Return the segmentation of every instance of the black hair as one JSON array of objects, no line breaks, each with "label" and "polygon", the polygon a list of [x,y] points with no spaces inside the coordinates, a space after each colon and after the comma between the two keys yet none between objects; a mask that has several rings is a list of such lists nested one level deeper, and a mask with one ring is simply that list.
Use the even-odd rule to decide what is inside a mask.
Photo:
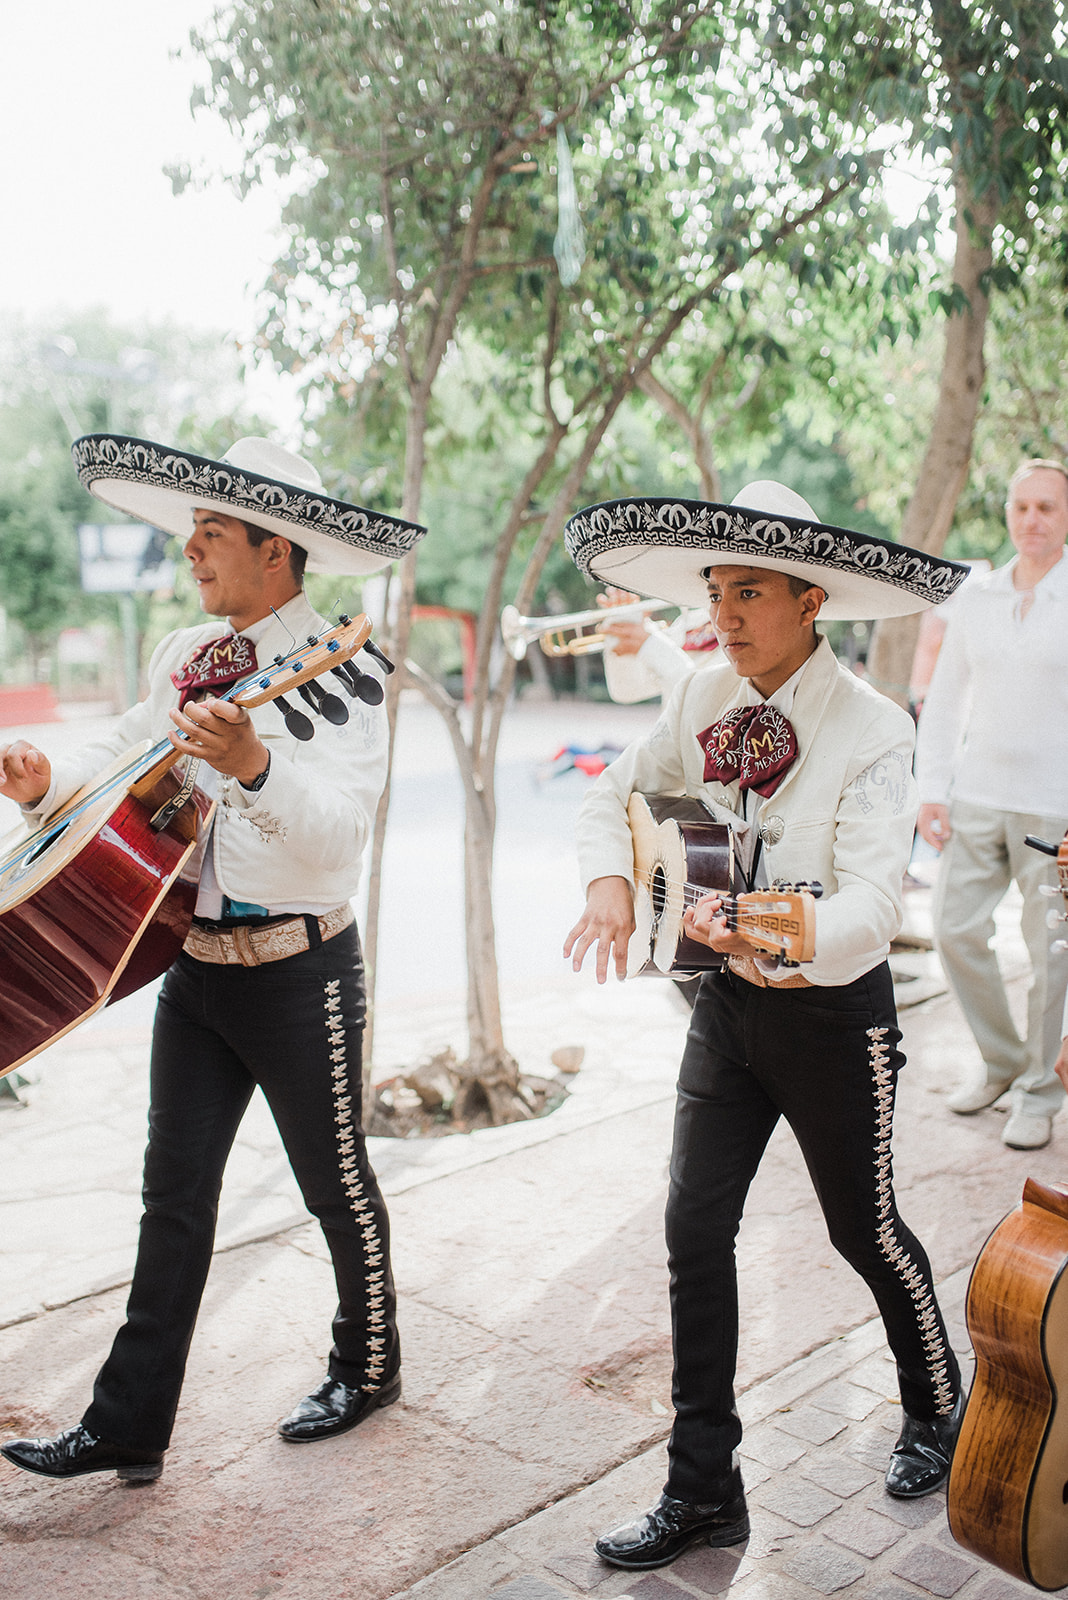
[{"label": "black hair", "polygon": [[[307,559],[307,551],[284,535],[277,535],[286,538],[290,545],[289,567],[292,577],[298,585],[302,585]],[[250,544],[257,549],[268,539],[275,536],[276,531],[242,521]]]}]

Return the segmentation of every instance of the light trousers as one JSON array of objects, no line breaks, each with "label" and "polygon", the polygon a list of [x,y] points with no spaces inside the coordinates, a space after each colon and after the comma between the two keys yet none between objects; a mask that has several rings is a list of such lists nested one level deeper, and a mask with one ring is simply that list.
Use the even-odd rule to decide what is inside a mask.
[{"label": "light trousers", "polygon": [[[1068,824],[1068,815],[1058,818],[994,810],[957,800],[950,807],[951,836],[942,855],[934,904],[934,933],[938,954],[982,1056],[987,1084],[1013,1086],[1013,1110],[1036,1115],[1054,1115],[1064,1103],[1065,1092],[1052,1068],[1060,1045],[1063,1006],[1068,977],[1068,953],[1052,954],[1050,946],[1060,935],[1045,924],[1050,908],[1064,909],[1060,898],[1046,898],[1039,885],[1057,883],[1053,859],[1024,844],[1027,833],[1059,845]],[[996,910],[1014,880],[1022,896],[1021,930],[1032,968],[1025,1035],[1022,1039],[1011,1015],[1002,974],[992,945]]]}]

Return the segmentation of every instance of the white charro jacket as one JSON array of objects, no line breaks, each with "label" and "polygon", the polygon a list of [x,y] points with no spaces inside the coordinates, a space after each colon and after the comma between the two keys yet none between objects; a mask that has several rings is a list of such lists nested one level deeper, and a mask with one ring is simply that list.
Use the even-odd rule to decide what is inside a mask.
[{"label": "white charro jacket", "polygon": [[[386,773],[387,727],[384,706],[370,707],[349,698],[329,676],[323,686],[340,693],[351,714],[347,723],[339,728],[313,715],[314,738],[304,743],[288,734],[281,710],[271,702],[249,713],[271,756],[270,772],[261,790],[249,793],[235,779],[221,778],[212,841],[214,869],[222,891],[234,900],[275,907],[296,903],[334,907],[352,898],[358,889],[362,856]],[[124,713],[104,738],[55,763],[50,791],[32,812],[44,816],[101,770],[112,758],[144,739],[159,741],[173,728],[167,714],[180,698],[169,677],[199,646],[230,631],[224,619],[213,619],[196,627],[175,631],[163,639],[150,658],[148,697]],[[326,625],[301,593],[279,610],[286,627],[273,619],[256,644],[257,658],[262,666],[289,650]],[[308,710],[294,693],[290,703]]]},{"label": "white charro jacket", "polygon": [[[914,729],[908,714],[841,666],[823,637],[797,684],[790,717],[800,754],[775,793],[766,799],[753,795],[749,803],[760,801],[750,822],[770,824],[762,851],[769,883],[817,880],[824,888],[816,907],[816,957],[803,971],[813,984],[832,987],[853,981],[883,960],[900,925],[902,884],[911,849],[917,804],[911,769]],[[631,793],[688,795],[701,800],[718,821],[737,823],[741,809],[738,783],[704,782],[704,754],[696,735],[732,708],[746,704],[746,683],[726,665],[699,671],[678,686],[650,734],[634,742],[596,781],[581,807],[578,825],[578,854],[584,885],[609,874],[632,880],[633,856],[625,806]]]}]

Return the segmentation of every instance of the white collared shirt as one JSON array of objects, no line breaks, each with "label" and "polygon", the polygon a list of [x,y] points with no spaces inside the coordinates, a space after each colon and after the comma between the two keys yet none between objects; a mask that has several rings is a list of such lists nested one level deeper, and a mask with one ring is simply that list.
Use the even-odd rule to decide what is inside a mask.
[{"label": "white collared shirt", "polygon": [[[213,818],[203,855],[194,914],[199,918],[217,921],[223,916],[223,892],[216,875],[212,834],[216,823]],[[332,905],[296,900],[262,908],[270,914],[302,914],[321,915],[332,909]],[[198,786],[210,800],[216,800],[219,794],[220,774],[206,763],[201,762],[197,779]],[[239,631],[255,648],[275,621],[276,614],[269,613],[263,618]],[[292,614],[300,609],[293,602],[304,598],[299,594],[277,609],[277,617],[288,626]],[[218,637],[225,638],[232,628],[227,620]],[[294,648],[299,648],[304,641],[294,638]]]},{"label": "white collared shirt", "polygon": [[946,804],[951,797],[995,810],[1058,817],[1068,814],[1068,560],[1064,556],[1037,584],[1026,616],[1020,616],[1022,592],[1012,582],[1018,560],[969,581],[953,601],[944,639],[919,722],[915,767],[921,802]]}]

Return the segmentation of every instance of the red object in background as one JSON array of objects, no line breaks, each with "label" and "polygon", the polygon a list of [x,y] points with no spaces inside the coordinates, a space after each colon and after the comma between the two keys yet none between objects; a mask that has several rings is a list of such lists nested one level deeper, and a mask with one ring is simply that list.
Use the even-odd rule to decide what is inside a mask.
[{"label": "red object in background", "polygon": [[614,745],[603,745],[595,749],[570,745],[560,746],[542,772],[542,777],[553,777],[572,770],[578,770],[592,778],[599,776],[606,766],[622,752],[622,747]]},{"label": "red object in background", "polygon": [[411,611],[412,621],[429,620],[455,620],[459,624],[462,656],[463,701],[469,705],[472,696],[475,665],[476,637],[476,617],[474,613],[435,605],[414,604]]},{"label": "red object in background", "polygon": [[58,706],[54,691],[48,683],[18,686],[0,686],[0,727],[5,727],[54,722],[60,720]]}]

